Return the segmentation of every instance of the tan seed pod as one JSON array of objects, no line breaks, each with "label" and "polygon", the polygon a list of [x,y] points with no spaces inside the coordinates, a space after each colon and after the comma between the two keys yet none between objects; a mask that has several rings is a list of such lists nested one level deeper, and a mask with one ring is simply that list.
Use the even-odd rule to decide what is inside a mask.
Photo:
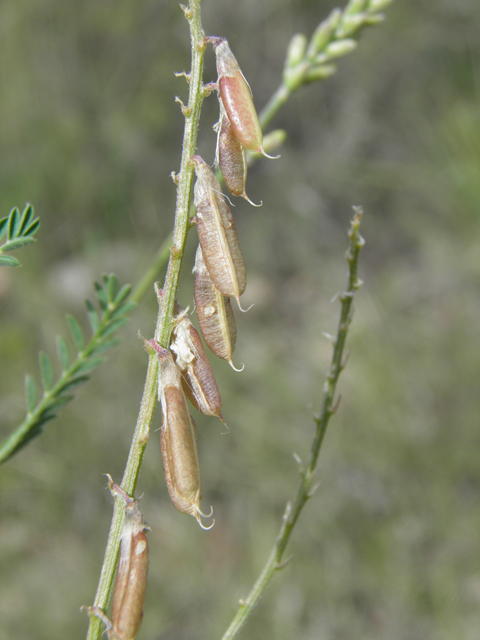
[{"label": "tan seed pod", "polygon": [[211,169],[200,156],[195,155],[191,159],[196,171],[197,179],[194,190],[194,202],[196,209],[196,221],[200,245],[208,271],[215,285],[224,295],[235,298],[241,310],[239,299],[246,287],[246,270],[242,254],[239,245],[235,221],[222,193],[221,188]]},{"label": "tan seed pod", "polygon": [[175,363],[171,353],[154,342],[149,341],[156,350],[159,360],[158,396],[162,408],[161,446],[164,470],[168,491],[173,504],[182,512],[194,516],[202,528],[206,529],[212,527],[205,527],[201,520],[201,516],[208,517],[212,514],[203,514],[200,509],[201,489],[201,480],[197,446],[197,436],[195,423],[191,417],[187,402],[182,386],[180,370]]},{"label": "tan seed pod", "polygon": [[233,195],[242,197],[254,206],[259,206],[263,203],[257,205],[250,200],[246,193],[247,163],[245,149],[238,140],[220,99],[221,113],[218,125],[216,158],[215,162],[216,166],[219,166],[225,181],[226,186]]},{"label": "tan seed pod", "polygon": [[175,354],[175,361],[182,373],[182,383],[183,389],[191,403],[203,414],[209,416],[216,416],[226,424],[221,414],[221,397],[212,368],[205,353],[201,340],[186,311],[181,310],[179,306],[175,310],[177,314],[170,347]]},{"label": "tan seed pod", "polygon": [[218,78],[218,89],[226,112],[234,130],[236,136],[241,145],[251,152],[259,152],[268,157],[263,148],[263,136],[257,113],[253,102],[251,89],[242,72],[235,57],[230,48],[227,39],[219,37],[209,37],[205,39],[212,44],[215,49]]},{"label": "tan seed pod", "polygon": [[116,581],[113,594],[112,615],[113,630],[109,634],[110,640],[134,640],[139,630],[143,615],[143,605],[147,581],[148,565],[148,543],[145,533],[148,528],[135,500],[130,498],[126,504],[125,515],[125,521],[121,537],[121,542]]},{"label": "tan seed pod", "polygon": [[105,625],[109,640],[135,640],[143,618],[143,605],[147,582],[148,566],[148,543],[145,533],[149,529],[138,507],[137,501],[126,494],[119,485],[113,483],[112,478],[107,474],[111,493],[115,496],[121,496],[125,501],[125,517],[121,537],[116,579],[113,593],[112,616],[111,621],[98,606],[82,607],[92,616],[100,618]]},{"label": "tan seed pod", "polygon": [[194,271],[195,276],[194,283],[194,295],[196,312],[202,336],[208,346],[217,357],[224,359],[237,371],[232,362],[232,356],[236,342],[236,326],[233,312],[229,298],[224,296],[215,286],[209,274],[203,258],[201,247],[199,245],[196,255]]}]

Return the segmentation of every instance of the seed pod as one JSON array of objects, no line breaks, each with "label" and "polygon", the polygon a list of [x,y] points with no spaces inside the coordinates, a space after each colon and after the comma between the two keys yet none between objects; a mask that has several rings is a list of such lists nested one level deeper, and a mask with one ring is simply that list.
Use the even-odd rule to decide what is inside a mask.
[{"label": "seed pod", "polygon": [[251,152],[257,151],[268,157],[263,148],[263,135],[254,104],[251,90],[226,39],[219,37],[209,37],[205,39],[212,44],[215,50],[218,76],[218,89],[224,106],[236,136],[241,145]]},{"label": "seed pod", "polygon": [[187,311],[180,310],[179,305],[175,312],[179,311],[174,329],[172,333],[173,338],[170,347],[176,356],[176,363],[182,373],[182,384],[184,392],[193,405],[204,415],[217,417],[225,423],[221,414],[221,398],[212,368],[205,353],[200,337],[189,318]]},{"label": "seed pod", "polygon": [[89,615],[99,618],[105,625],[109,640],[135,640],[141,624],[143,615],[143,605],[147,581],[148,565],[148,542],[144,532],[149,529],[138,507],[137,501],[126,494],[118,485],[113,483],[112,478],[107,474],[111,493],[115,496],[121,496],[125,501],[125,517],[121,537],[116,580],[113,594],[112,619],[108,619],[103,610],[96,606],[80,608],[87,611]]},{"label": "seed pod", "polygon": [[189,411],[186,398],[182,388],[180,370],[174,362],[171,353],[157,344],[150,341],[157,351],[159,360],[158,396],[162,406],[161,446],[164,470],[168,491],[173,504],[182,512],[194,516],[202,528],[206,528],[201,521],[201,516],[208,517],[212,514],[203,514],[200,509],[201,489],[201,481],[197,445],[196,427]]},{"label": "seed pod", "polygon": [[194,190],[194,202],[196,209],[196,221],[200,245],[208,271],[215,285],[224,295],[235,298],[240,307],[239,298],[246,288],[246,272],[242,254],[238,242],[238,236],[234,219],[222,193],[221,188],[211,169],[200,156],[195,155],[191,159],[194,164],[197,178]]},{"label": "seed pod", "polygon": [[[134,640],[139,630],[143,615],[143,605],[147,581],[148,563],[148,544],[145,532],[148,528],[135,500],[124,495],[128,501],[125,510],[125,521],[122,532],[117,575],[113,594],[112,617],[113,628],[109,633],[110,640]],[[117,485],[113,485],[112,493],[115,493],[115,487],[121,491]]]},{"label": "seed pod", "polygon": [[224,109],[220,98],[221,111],[220,120],[218,124],[217,147],[215,164],[220,167],[226,186],[233,195],[244,197],[252,206],[262,206],[254,204],[248,197],[245,190],[247,171],[247,163],[245,150],[238,140],[236,136],[230,121]]},{"label": "seed pod", "polygon": [[195,307],[201,332],[206,343],[215,355],[225,360],[236,370],[232,362],[232,356],[236,342],[236,328],[234,315],[229,298],[224,296],[215,286],[207,270],[203,257],[201,248],[199,245],[196,255],[194,271],[195,276],[194,285],[194,291]]}]

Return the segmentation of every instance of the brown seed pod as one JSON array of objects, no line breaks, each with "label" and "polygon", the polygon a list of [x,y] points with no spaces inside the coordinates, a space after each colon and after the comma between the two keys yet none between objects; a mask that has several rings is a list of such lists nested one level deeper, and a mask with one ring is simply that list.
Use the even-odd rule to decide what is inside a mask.
[{"label": "brown seed pod", "polygon": [[215,165],[219,166],[225,181],[226,186],[233,195],[242,197],[254,206],[261,206],[262,203],[257,205],[251,201],[247,195],[245,190],[247,174],[247,163],[245,149],[238,140],[226,113],[220,97],[221,116],[218,123],[216,156]]},{"label": "brown seed pod", "polygon": [[148,543],[145,533],[149,529],[138,507],[137,501],[125,493],[119,485],[113,483],[112,478],[107,474],[111,493],[115,496],[121,496],[125,501],[125,517],[121,537],[116,580],[113,593],[112,616],[111,621],[98,606],[81,607],[91,615],[100,618],[105,625],[109,640],[135,640],[143,618],[143,605],[147,581],[148,565]]},{"label": "brown seed pod", "polygon": [[236,328],[234,315],[229,298],[224,296],[215,286],[209,274],[203,258],[200,245],[197,250],[194,271],[195,276],[194,283],[194,295],[196,312],[201,332],[206,343],[215,355],[225,360],[237,371],[232,362],[232,356],[236,342]]},{"label": "brown seed pod", "polygon": [[[123,494],[128,499],[125,510],[125,521],[121,536],[121,542],[116,581],[113,594],[112,615],[113,630],[109,632],[109,640],[134,640],[139,630],[143,615],[143,605],[147,581],[148,563],[148,543],[145,533],[148,528],[135,500]],[[113,485],[112,493],[115,493],[115,488],[121,491],[117,485]]]},{"label": "brown seed pod", "polygon": [[205,39],[212,44],[215,50],[218,76],[218,88],[223,104],[236,136],[241,145],[251,152],[259,152],[268,157],[263,148],[263,135],[254,104],[251,90],[226,39],[212,36]]},{"label": "brown seed pod", "polygon": [[182,383],[183,389],[191,403],[203,414],[209,416],[216,416],[226,424],[221,414],[221,397],[212,368],[206,355],[199,335],[188,316],[188,312],[182,310],[178,307],[175,327],[172,333],[172,341],[170,347],[175,354],[175,361],[182,373]]},{"label": "brown seed pod", "polygon": [[208,517],[212,514],[203,514],[200,509],[201,489],[200,469],[198,456],[196,427],[189,411],[186,398],[182,388],[180,371],[174,361],[171,352],[150,341],[158,353],[159,365],[158,396],[162,406],[161,446],[164,470],[168,491],[172,502],[180,511],[194,516],[203,529],[212,528],[202,525],[201,516]]},{"label": "brown seed pod", "polygon": [[235,298],[241,310],[239,299],[246,287],[246,272],[242,254],[238,242],[238,236],[234,219],[222,193],[221,188],[211,169],[200,156],[195,155],[191,159],[196,171],[197,179],[194,190],[194,202],[196,209],[196,221],[200,245],[208,271],[215,285],[224,295]]}]

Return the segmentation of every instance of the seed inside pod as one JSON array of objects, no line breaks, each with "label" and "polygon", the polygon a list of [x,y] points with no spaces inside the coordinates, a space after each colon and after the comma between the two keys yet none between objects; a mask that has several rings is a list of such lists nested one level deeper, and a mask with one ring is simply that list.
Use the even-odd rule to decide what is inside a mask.
[{"label": "seed inside pod", "polygon": [[200,509],[201,489],[200,469],[198,456],[196,427],[189,411],[186,398],[182,388],[181,374],[170,352],[153,341],[149,341],[158,353],[159,363],[158,395],[162,408],[161,446],[164,470],[167,486],[171,500],[180,511],[194,516],[202,528],[206,529],[212,527],[204,527],[200,517],[208,517],[213,514],[203,514]]},{"label": "seed inside pod", "polygon": [[206,343],[216,356],[226,360],[236,371],[232,361],[232,356],[236,342],[236,328],[234,315],[229,298],[224,296],[215,286],[208,272],[202,253],[201,247],[199,245],[196,255],[194,271],[195,276],[194,285],[194,291],[195,307],[200,329]]},{"label": "seed inside pod", "polygon": [[252,152],[258,152],[268,157],[263,148],[263,135],[254,104],[250,87],[241,70],[236,59],[229,46],[228,41],[224,38],[211,36],[205,39],[212,44],[215,50],[218,76],[218,87],[222,101],[237,138],[243,147]]},{"label": "seed inside pod", "polygon": [[225,423],[221,413],[221,398],[212,368],[205,353],[200,337],[188,316],[187,311],[180,311],[176,318],[176,323],[172,335],[171,349],[176,355],[176,363],[182,373],[182,383],[184,392],[195,407],[204,415],[217,417]]},{"label": "seed inside pod", "polygon": [[194,190],[194,202],[196,209],[196,221],[199,240],[205,262],[209,273],[215,285],[224,295],[235,298],[241,310],[239,298],[246,288],[246,272],[242,254],[239,245],[235,221],[222,193],[221,188],[211,169],[199,155],[191,158],[195,168],[197,179]]},{"label": "seed inside pod", "polygon": [[241,196],[254,206],[262,206],[252,202],[247,195],[245,189],[247,174],[247,163],[245,149],[238,140],[220,99],[221,113],[218,125],[217,144],[216,160],[215,164],[219,166],[225,181],[226,186],[233,195]]}]

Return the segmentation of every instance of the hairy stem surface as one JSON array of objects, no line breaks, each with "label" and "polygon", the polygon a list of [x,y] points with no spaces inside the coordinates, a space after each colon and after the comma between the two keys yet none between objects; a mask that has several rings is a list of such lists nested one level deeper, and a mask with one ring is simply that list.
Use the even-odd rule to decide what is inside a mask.
[{"label": "hairy stem surface", "polygon": [[[190,224],[188,214],[194,167],[189,164],[190,157],[195,153],[201,108],[204,96],[202,79],[205,44],[200,12],[200,0],[190,0],[188,7],[184,8],[185,15],[189,23],[192,47],[192,59],[188,106],[181,105],[185,118],[184,138],[180,172],[175,179],[177,186],[177,197],[172,245],[170,251],[170,256],[154,338],[164,347],[168,347],[173,321],[173,308],[186,238]],[[145,447],[148,440],[149,430],[156,402],[158,367],[158,357],[150,355],[145,385],[139,415],[121,485],[122,489],[129,495],[133,496]],[[124,518],[125,502],[120,498],[115,498],[115,506],[103,565],[95,599],[94,605],[105,612],[108,603],[109,595],[112,587],[119,550],[121,530]],[[103,630],[103,625],[99,618],[91,614],[87,640],[99,640]],[[135,291],[137,296],[141,296],[143,286]],[[163,255],[160,248],[159,259]]]}]

